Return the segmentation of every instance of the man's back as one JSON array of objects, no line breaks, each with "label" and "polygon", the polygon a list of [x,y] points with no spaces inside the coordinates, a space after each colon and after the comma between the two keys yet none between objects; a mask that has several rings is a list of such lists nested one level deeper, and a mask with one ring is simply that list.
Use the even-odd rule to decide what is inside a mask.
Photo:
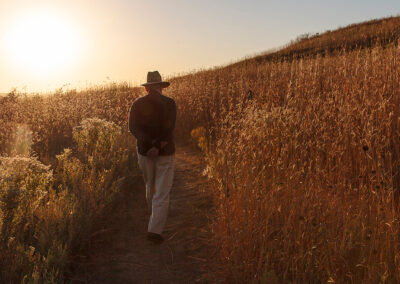
[{"label": "man's back", "polygon": [[[174,100],[155,91],[150,91],[147,95],[139,98],[132,104],[129,116],[129,129],[137,139],[137,145],[139,154],[146,156],[147,151],[153,147],[156,147],[160,149],[159,155],[165,156],[168,155],[172,155],[175,153],[175,149],[173,133],[176,119],[176,105]],[[166,146],[161,148],[160,145],[161,141],[167,142]]]}]

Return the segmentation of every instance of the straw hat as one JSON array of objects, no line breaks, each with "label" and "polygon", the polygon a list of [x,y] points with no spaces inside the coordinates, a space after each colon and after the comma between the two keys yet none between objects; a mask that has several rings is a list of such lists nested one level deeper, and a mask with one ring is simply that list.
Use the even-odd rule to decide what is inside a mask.
[{"label": "straw hat", "polygon": [[158,85],[158,84],[161,85],[162,88],[165,88],[169,86],[170,84],[171,83],[162,81],[161,74],[157,71],[153,71],[155,72],[148,72],[147,77],[147,82],[141,85],[143,86]]}]

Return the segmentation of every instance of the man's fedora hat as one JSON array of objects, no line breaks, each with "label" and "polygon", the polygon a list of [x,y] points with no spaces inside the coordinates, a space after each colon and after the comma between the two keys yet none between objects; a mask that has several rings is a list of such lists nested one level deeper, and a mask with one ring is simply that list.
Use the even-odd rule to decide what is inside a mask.
[{"label": "man's fedora hat", "polygon": [[162,79],[160,73],[157,71],[153,71],[155,72],[148,72],[147,77],[147,82],[141,85],[144,86],[157,85],[161,85],[162,88],[165,88],[169,86],[171,84],[168,82],[162,81]]}]

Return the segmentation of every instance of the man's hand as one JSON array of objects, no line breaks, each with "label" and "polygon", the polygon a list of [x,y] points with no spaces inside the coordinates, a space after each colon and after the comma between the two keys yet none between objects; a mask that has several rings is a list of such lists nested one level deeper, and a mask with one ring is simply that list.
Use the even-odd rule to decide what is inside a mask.
[{"label": "man's hand", "polygon": [[163,148],[169,143],[166,141],[162,141],[160,142],[161,148]]},{"label": "man's hand", "polygon": [[152,147],[152,148],[148,150],[146,154],[147,154],[147,157],[154,158],[158,156],[159,152],[158,148],[154,147]]}]

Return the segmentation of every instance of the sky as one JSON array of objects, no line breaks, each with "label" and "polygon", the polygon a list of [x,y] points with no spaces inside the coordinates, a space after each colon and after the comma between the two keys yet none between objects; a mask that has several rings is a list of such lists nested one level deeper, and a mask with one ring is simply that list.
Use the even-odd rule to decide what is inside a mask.
[{"label": "sky", "polygon": [[158,70],[165,77],[171,77],[184,73],[228,64],[271,49],[280,47],[304,33],[313,33],[336,29],[353,23],[400,14],[400,0],[301,0],[121,0],[0,0],[0,93],[6,93],[15,88],[20,91],[33,92],[47,92],[64,87],[65,89],[82,88],[114,82],[127,82],[134,86],[145,82],[147,71]]}]

